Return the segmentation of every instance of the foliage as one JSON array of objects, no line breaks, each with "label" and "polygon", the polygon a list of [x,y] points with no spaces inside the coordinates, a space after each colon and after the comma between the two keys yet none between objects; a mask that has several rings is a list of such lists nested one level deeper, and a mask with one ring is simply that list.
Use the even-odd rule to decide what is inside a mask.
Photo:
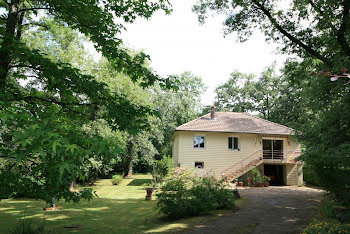
[{"label": "foliage", "polygon": [[224,187],[224,185],[212,178],[204,177],[203,178],[195,177],[185,170],[181,169],[175,169],[173,175],[163,186],[161,192],[157,194],[158,200],[157,206],[161,212],[170,218],[177,218],[189,216],[196,216],[201,213],[223,208],[230,209],[234,207],[234,202],[235,198],[232,192]]},{"label": "foliage", "polygon": [[260,172],[257,168],[253,168],[255,169],[252,169],[253,182],[254,184],[258,183],[262,183],[263,181],[263,180],[262,176]]},{"label": "foliage", "polygon": [[114,185],[118,185],[123,181],[123,177],[120,175],[113,175],[111,181],[112,184]]},{"label": "foliage", "polygon": [[309,234],[319,234],[338,233],[350,233],[350,225],[346,224],[338,224],[334,223],[320,222],[321,223],[317,223],[309,225],[302,233]]},{"label": "foliage", "polygon": [[326,76],[312,75],[321,73],[338,75],[350,67],[350,43],[349,39],[350,31],[348,24],[350,20],[350,1],[345,0],[339,1],[328,0],[320,1],[293,1],[288,5],[281,1],[277,2],[272,0],[261,1],[253,0],[208,1],[198,0],[194,10],[199,16],[199,20],[203,22],[211,10],[225,15],[225,33],[238,32],[240,42],[246,40],[253,32],[257,28],[265,34],[266,38],[280,44],[282,53],[298,55],[297,59],[291,59],[286,62],[283,73],[287,83],[277,104],[280,111],[274,117],[281,119],[282,124],[286,123],[296,129],[299,140],[303,145],[304,150],[300,159],[306,163],[309,170],[313,171],[314,176],[318,178],[320,185],[335,196],[336,200],[350,205],[350,143],[349,138],[350,122],[350,92],[347,83],[348,79],[340,79],[336,82],[331,82]]},{"label": "foliage", "polygon": [[280,94],[280,90],[283,86],[285,82],[281,82],[280,78],[274,74],[274,65],[264,70],[258,79],[251,74],[246,74],[235,71],[231,75],[230,79],[224,84],[216,88],[217,101],[216,105],[219,110],[225,110],[239,112],[258,112],[261,117],[265,119],[270,119],[270,113],[274,111],[274,105]]},{"label": "foliage", "polygon": [[350,52],[349,39],[348,37],[350,30],[348,26],[349,18],[350,4],[348,0],[336,1],[331,0],[317,1],[292,1],[289,5],[282,1],[277,2],[273,0],[260,1],[254,0],[230,0],[224,1],[208,0],[198,0],[193,9],[198,15],[200,22],[204,22],[211,11],[225,15],[224,28],[225,34],[233,33],[237,33],[239,41],[245,41],[250,37],[255,29],[259,29],[266,36],[267,40],[271,40],[280,44],[282,53],[295,54],[302,58],[312,57],[320,61],[331,70],[339,72],[345,67],[349,67]]},{"label": "foliage", "polygon": [[170,172],[173,167],[173,165],[174,163],[172,158],[168,156],[164,156],[161,160],[155,160],[153,163],[153,167],[152,174],[154,182],[155,183],[162,183],[166,177]]},{"label": "foliage", "polygon": [[175,77],[179,81],[177,90],[163,90],[160,86],[156,85],[150,88],[150,92],[152,95],[153,108],[157,110],[159,114],[159,119],[156,125],[160,132],[162,132],[163,140],[153,143],[158,152],[158,157],[165,155],[172,155],[172,142],[171,138],[175,128],[198,117],[201,111],[201,103],[200,101],[201,95],[206,89],[201,77],[195,75],[190,72],[185,72]]},{"label": "foliage", "polygon": [[271,178],[265,175],[264,175],[263,179],[264,183],[270,183],[268,182],[272,179]]},{"label": "foliage", "polygon": [[[144,66],[149,57],[143,53],[132,53],[123,47],[118,35],[125,28],[124,24],[131,23],[138,17],[150,18],[153,13],[160,9],[170,14],[168,1],[151,2],[147,1],[140,2],[94,1],[4,1],[0,6],[1,13],[0,32],[0,154],[6,161],[5,166],[0,169],[0,197],[12,196],[24,191],[39,199],[50,201],[52,197],[56,199],[63,198],[67,201],[78,201],[80,197],[91,198],[91,189],[74,192],[69,191],[69,184],[76,179],[91,179],[88,175],[103,171],[103,164],[117,159],[123,149],[119,141],[111,141],[114,131],[126,131],[133,133],[148,126],[147,116],[153,113],[149,108],[139,103],[134,102],[107,86],[107,83],[99,79],[94,62],[83,48],[83,42],[87,40],[93,43],[97,51],[101,53],[115,70],[126,75],[133,81],[144,87],[158,83],[163,87],[171,87],[170,79],[163,79]],[[100,130],[89,130],[92,121],[104,121]],[[115,24],[114,19],[122,20]]]}]

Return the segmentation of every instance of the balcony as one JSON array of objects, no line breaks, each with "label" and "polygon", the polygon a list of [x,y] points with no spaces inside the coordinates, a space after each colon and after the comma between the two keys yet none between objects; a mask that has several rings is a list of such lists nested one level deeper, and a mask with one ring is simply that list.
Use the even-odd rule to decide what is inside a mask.
[{"label": "balcony", "polygon": [[274,150],[263,150],[262,153],[264,162],[265,161],[284,161],[282,162],[294,160],[296,157],[300,156],[301,151],[292,151]]},{"label": "balcony", "polygon": [[263,150],[263,157],[264,161],[266,159],[279,160],[283,160],[284,158],[284,152],[281,150]]}]

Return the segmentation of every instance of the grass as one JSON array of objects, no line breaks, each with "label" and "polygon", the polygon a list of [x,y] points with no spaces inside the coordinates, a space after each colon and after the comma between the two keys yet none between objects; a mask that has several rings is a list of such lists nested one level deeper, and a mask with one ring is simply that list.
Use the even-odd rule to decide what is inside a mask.
[{"label": "grass", "polygon": [[[331,200],[329,196],[325,195],[320,204],[318,208],[314,211],[309,220],[309,225],[321,224],[324,223],[337,224],[341,225],[339,221],[336,217],[337,213],[334,207],[336,204],[335,202]],[[345,219],[342,225],[346,225],[350,226],[350,212],[348,209],[345,215]]]},{"label": "grass", "polygon": [[[151,179],[151,175],[136,175],[131,179],[124,179],[122,183],[117,186],[113,186],[108,178],[97,181],[93,187],[97,192],[99,198],[95,198],[90,201],[82,201],[76,204],[60,202],[56,202],[56,205],[65,207],[60,211],[43,211],[43,208],[48,206],[45,202],[28,199],[5,199],[0,202],[0,233],[7,233],[17,223],[18,219],[23,218],[29,219],[35,224],[40,225],[45,219],[45,230],[49,232],[58,233],[75,232],[82,233],[159,233],[174,232],[197,226],[203,225],[207,222],[218,217],[232,214],[231,210],[219,210],[211,212],[205,216],[189,218],[173,221],[166,220],[156,209],[156,200],[149,201],[145,201],[145,197],[146,193],[144,187]],[[237,200],[237,207],[243,205],[242,200]],[[70,226],[75,228],[65,228],[65,226]]]}]

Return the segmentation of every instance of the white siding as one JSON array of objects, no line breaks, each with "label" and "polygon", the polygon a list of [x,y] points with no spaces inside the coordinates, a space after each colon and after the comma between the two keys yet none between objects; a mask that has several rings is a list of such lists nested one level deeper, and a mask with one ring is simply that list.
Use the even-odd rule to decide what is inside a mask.
[{"label": "white siding", "polygon": [[286,173],[287,185],[296,185],[300,186],[303,185],[303,179],[302,166],[299,162],[298,164],[287,164],[285,168],[286,168]]},{"label": "white siding", "polygon": [[[180,132],[178,136],[179,138],[179,156],[178,161],[180,165],[190,169],[194,168],[195,161],[204,162],[204,169],[209,172],[214,174],[216,178],[221,178],[221,172],[243,158],[248,156],[260,149],[261,145],[257,135],[255,134],[233,134],[229,133],[191,132]],[[205,149],[198,149],[193,147],[194,136],[205,136]],[[240,151],[228,149],[228,137],[239,137],[239,145]]]}]

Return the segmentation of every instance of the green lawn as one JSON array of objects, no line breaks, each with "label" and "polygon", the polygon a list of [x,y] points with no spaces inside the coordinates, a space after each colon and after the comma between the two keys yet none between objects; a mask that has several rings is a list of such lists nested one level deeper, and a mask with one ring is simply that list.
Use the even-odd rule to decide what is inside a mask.
[{"label": "green lawn", "polygon": [[[166,220],[161,216],[156,209],[156,200],[148,201],[144,200],[146,193],[143,186],[151,180],[151,175],[135,175],[133,179],[125,179],[120,186],[113,186],[108,179],[99,180],[93,188],[97,193],[99,197],[89,201],[82,201],[78,204],[74,204],[61,202],[56,202],[56,204],[65,208],[60,211],[42,211],[48,205],[44,202],[31,199],[9,199],[0,201],[0,233],[7,233],[10,228],[14,226],[19,218],[29,218],[34,222],[39,224],[45,218],[45,230],[55,233],[71,232],[92,233],[148,233],[153,232],[158,233],[173,232],[196,226],[223,215],[229,215],[233,211],[225,210],[218,210],[201,217],[189,218],[173,221]],[[68,230],[65,226],[77,226]]]}]

